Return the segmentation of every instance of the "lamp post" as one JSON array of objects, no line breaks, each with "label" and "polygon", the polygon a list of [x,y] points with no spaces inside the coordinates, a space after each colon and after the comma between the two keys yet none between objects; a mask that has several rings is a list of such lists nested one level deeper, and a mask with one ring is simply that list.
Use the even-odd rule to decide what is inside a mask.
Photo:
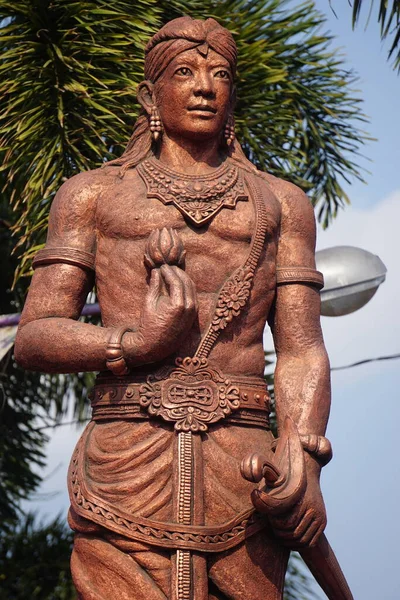
[{"label": "lamp post", "polygon": [[321,315],[326,316],[340,316],[352,313],[362,307],[373,297],[381,283],[385,280],[387,269],[379,257],[365,250],[350,246],[336,246],[316,252],[316,259],[317,269],[324,274],[325,286],[321,293]]}]

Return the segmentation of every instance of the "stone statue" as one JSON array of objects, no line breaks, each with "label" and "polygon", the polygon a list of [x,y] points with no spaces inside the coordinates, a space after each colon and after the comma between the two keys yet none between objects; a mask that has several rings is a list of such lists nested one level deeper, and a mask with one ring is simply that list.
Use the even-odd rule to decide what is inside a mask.
[{"label": "stone statue", "polygon": [[[312,206],[303,192],[294,185],[257,170],[245,156],[234,134],[236,46],[232,35],[213,19],[200,20],[184,17],[167,23],[146,45],[145,80],[137,89],[142,110],[124,154],[101,168],[75,176],[61,187],[52,205],[46,246],[34,257],[35,270],[15,345],[15,357],[24,368],[54,373],[99,371],[91,397],[93,415],[74,452],[69,472],[70,524],[76,535],[70,567],[79,598],[86,600],[152,600],[281,599],[289,548],[304,548],[305,555],[319,544],[327,521],[319,481],[321,465],[330,458],[330,445],[324,436],[330,405],[329,365],[319,324],[321,276],[314,263],[315,226]],[[277,356],[275,391],[279,441],[274,440],[269,428],[269,399],[264,379],[263,331],[267,320],[273,333]],[[102,327],[78,321],[85,299],[95,284],[102,314]]]}]

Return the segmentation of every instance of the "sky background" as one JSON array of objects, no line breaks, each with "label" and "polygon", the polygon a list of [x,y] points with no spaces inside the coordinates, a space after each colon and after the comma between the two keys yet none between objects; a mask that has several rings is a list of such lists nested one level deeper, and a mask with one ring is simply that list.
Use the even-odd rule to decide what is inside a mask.
[{"label": "sky background", "polygon": [[[322,484],[328,515],[327,535],[340,561],[356,600],[400,600],[400,577],[398,573],[398,542],[400,535],[398,508],[400,491],[398,433],[400,418],[399,390],[400,386],[400,360],[373,363],[332,373],[333,394],[331,415],[327,434],[334,448],[334,460],[324,469]],[[322,323],[326,345],[333,367],[346,365],[362,359],[400,353],[400,327],[397,303],[400,284],[399,246],[400,194],[399,133],[400,78],[386,61],[388,44],[381,44],[376,19],[373,15],[366,31],[362,22],[354,32],[351,28],[351,9],[346,0],[332,0],[337,17],[331,11],[328,0],[316,0],[316,7],[327,15],[326,29],[336,36],[333,46],[342,48],[347,66],[358,72],[360,79],[357,86],[365,100],[364,111],[370,118],[369,133],[379,140],[365,145],[364,153],[372,162],[362,162],[370,172],[366,176],[367,186],[357,182],[346,188],[353,205],[345,209],[327,231],[318,230],[318,249],[339,245],[358,246],[378,255],[388,268],[387,279],[367,306],[352,315],[336,318],[322,317]],[[49,460],[44,485],[29,506],[45,519],[67,512],[68,500],[65,488],[66,469],[79,432],[75,427],[62,426],[54,433],[48,447]],[[267,333],[265,343],[267,349],[273,346]],[[319,598],[326,598],[320,591]]]}]

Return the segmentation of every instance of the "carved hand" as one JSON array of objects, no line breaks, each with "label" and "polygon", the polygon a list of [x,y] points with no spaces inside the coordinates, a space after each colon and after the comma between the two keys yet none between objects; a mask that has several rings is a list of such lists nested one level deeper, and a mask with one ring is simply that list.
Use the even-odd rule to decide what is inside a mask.
[{"label": "carved hand", "polygon": [[285,514],[277,516],[270,516],[269,520],[275,534],[281,541],[285,545],[293,549],[314,546],[326,527],[326,514],[325,507],[320,488],[319,477],[311,467],[311,471],[307,469],[307,485],[303,496],[301,500]]},{"label": "carved hand", "polygon": [[286,545],[293,549],[315,545],[326,525],[326,514],[319,483],[320,465],[315,458],[303,450],[302,439],[293,420],[287,416],[285,420],[274,452],[270,448],[265,456],[256,453],[248,456],[242,461],[241,469],[242,475],[245,479],[255,482],[263,482],[258,488],[254,489],[251,495],[253,504],[258,511],[268,515],[270,523],[277,537]]},{"label": "carved hand", "polygon": [[123,344],[128,364],[132,365],[158,361],[173,353],[177,348],[182,339],[192,326],[198,310],[196,292],[194,284],[190,278],[183,270],[176,266],[163,265],[159,268],[152,269],[149,287],[142,311],[138,331],[125,335]]}]

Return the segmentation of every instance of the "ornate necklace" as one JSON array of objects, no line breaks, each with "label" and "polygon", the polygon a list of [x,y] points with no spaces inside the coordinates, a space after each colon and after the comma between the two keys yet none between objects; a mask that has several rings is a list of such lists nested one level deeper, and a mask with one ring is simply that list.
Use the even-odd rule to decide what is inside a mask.
[{"label": "ornate necklace", "polygon": [[248,201],[248,199],[239,170],[236,166],[227,161],[212,173],[205,175],[188,175],[176,172],[154,158],[148,158],[138,165],[137,170],[145,183],[148,197],[155,198],[166,204],[173,204],[194,226],[199,227],[210,222],[213,218],[223,207],[234,209],[238,200]]}]

